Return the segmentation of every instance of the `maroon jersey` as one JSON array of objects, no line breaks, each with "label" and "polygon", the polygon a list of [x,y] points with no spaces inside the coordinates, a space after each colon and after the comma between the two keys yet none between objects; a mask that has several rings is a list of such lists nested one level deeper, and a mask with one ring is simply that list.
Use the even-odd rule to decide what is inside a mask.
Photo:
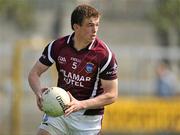
[{"label": "maroon jersey", "polygon": [[[74,48],[74,43],[73,39],[74,33],[73,34],[65,37],[60,38],[54,41],[47,45],[43,52],[43,53],[39,60],[41,63],[45,65],[50,66],[54,63],[56,64],[56,68],[58,73],[58,87],[60,87],[68,91],[78,100],[83,100],[98,96],[104,92],[103,88],[101,86],[101,79],[108,80],[112,80],[117,78],[117,63],[114,55],[107,46],[107,45],[97,38],[85,48],[78,51]],[[102,108],[100,109],[93,109],[85,111],[85,114],[90,115],[102,114],[104,109]]]}]

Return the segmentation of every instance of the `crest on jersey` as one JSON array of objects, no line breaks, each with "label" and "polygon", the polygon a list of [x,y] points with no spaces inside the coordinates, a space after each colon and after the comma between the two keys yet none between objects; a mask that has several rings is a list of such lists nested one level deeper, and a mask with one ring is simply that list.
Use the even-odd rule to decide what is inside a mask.
[{"label": "crest on jersey", "polygon": [[91,73],[92,73],[94,68],[94,64],[92,63],[87,63],[85,68],[86,72]]},{"label": "crest on jersey", "polygon": [[58,62],[61,64],[66,64],[66,58],[62,56],[58,56]]}]

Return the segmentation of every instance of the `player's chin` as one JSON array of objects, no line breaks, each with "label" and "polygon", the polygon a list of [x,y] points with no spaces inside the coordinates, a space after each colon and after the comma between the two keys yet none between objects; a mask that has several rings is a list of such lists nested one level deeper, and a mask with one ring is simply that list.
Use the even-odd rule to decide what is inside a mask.
[{"label": "player's chin", "polygon": [[97,37],[94,36],[90,37],[90,41],[91,43],[94,39],[95,41],[95,38]]}]

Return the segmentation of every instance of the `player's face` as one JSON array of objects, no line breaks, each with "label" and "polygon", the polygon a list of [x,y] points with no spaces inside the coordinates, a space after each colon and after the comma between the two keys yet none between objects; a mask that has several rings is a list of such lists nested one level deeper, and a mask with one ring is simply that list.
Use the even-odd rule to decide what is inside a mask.
[{"label": "player's face", "polygon": [[81,26],[79,26],[79,35],[81,38],[82,39],[86,42],[88,43],[93,41],[95,38],[96,37],[99,25],[99,17],[93,17],[89,18],[85,18],[83,21],[83,22]]}]

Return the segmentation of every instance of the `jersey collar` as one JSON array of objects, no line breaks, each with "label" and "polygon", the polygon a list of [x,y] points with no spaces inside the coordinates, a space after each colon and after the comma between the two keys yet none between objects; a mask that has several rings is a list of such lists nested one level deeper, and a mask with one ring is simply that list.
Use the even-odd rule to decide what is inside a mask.
[{"label": "jersey collar", "polygon": [[[72,41],[75,33],[73,32],[72,34],[68,36],[67,43],[68,44],[70,44]],[[95,41],[96,39],[92,41],[88,46],[88,50],[90,50],[94,47],[95,43]]]}]

